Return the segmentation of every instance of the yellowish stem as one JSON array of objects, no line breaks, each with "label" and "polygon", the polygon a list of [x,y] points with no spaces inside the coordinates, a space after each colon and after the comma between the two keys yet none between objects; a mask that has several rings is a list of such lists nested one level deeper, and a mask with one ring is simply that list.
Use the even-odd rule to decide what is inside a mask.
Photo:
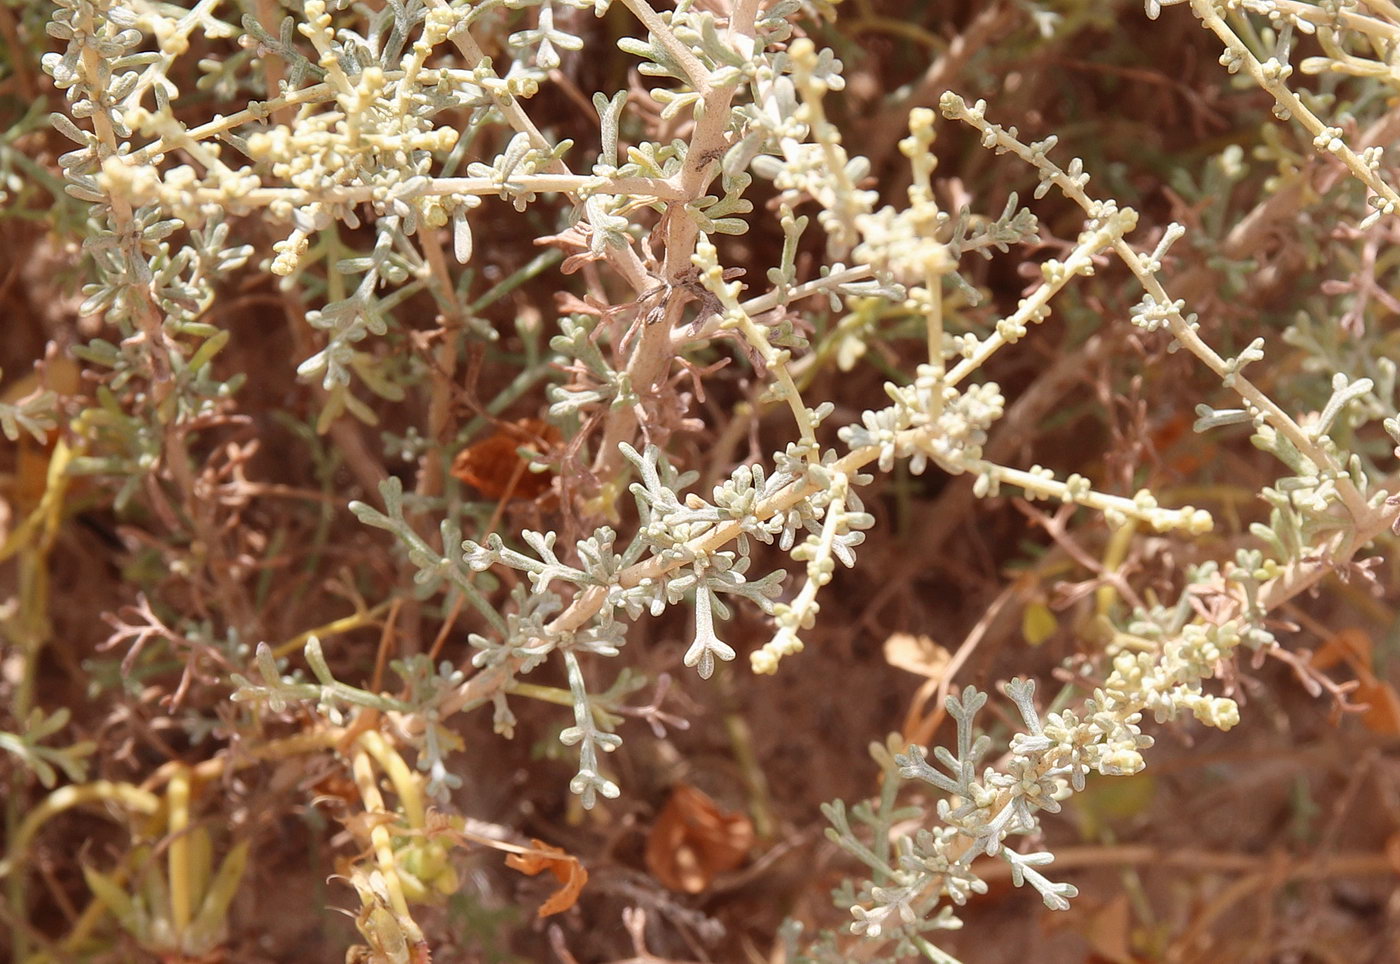
[{"label": "yellowish stem", "polygon": [[363,610],[308,630],[273,648],[274,658],[281,659],[292,653],[302,650],[309,639],[313,636],[322,639],[374,624],[377,620],[391,605],[392,600],[387,600],[369,609]]},{"label": "yellowish stem", "polygon": [[[391,833],[383,823],[373,823],[369,831],[371,843],[395,919],[412,946],[424,941],[421,930],[411,916],[397,867]],[[376,782],[371,757],[361,737],[352,752],[352,774],[366,811],[371,816],[386,813],[383,797]]]},{"label": "yellowish stem", "polygon": [[191,787],[189,769],[182,766],[171,779],[166,792],[167,808],[167,831],[170,836],[167,857],[171,915],[177,936],[183,934],[192,917],[191,868],[191,851],[188,833]]},{"label": "yellowish stem", "polygon": [[[1102,562],[1103,572],[1107,574],[1114,572],[1121,566],[1131,545],[1132,538],[1136,530],[1136,520],[1129,519],[1116,529],[1106,547]],[[1106,582],[1096,590],[1096,613],[1105,617],[1117,599],[1117,591],[1113,584]]]},{"label": "yellowish stem", "polygon": [[66,786],[52,792],[33,810],[26,816],[12,840],[5,860],[0,862],[0,879],[13,871],[17,860],[21,857],[32,839],[45,822],[60,813],[79,805],[97,802],[115,802],[142,814],[154,814],[162,808],[160,798],[132,784],[107,781],[96,781],[85,784]]},{"label": "yellowish stem", "polygon": [[419,779],[408,766],[396,749],[390,746],[378,730],[368,730],[358,736],[358,741],[370,754],[389,778],[400,801],[411,828],[420,829],[426,827],[426,810],[421,791]]}]

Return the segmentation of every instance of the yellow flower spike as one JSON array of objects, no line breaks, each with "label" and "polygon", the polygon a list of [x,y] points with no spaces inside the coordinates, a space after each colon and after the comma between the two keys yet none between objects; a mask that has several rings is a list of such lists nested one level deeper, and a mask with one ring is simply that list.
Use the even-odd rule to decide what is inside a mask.
[{"label": "yellow flower spike", "polygon": [[123,930],[139,938],[146,928],[145,914],[116,879],[106,875],[84,863],[81,868],[85,881],[97,900],[111,912]]},{"label": "yellow flower spike", "polygon": [[458,892],[461,887],[461,880],[456,868],[449,863],[444,867],[443,871],[433,878],[432,885],[443,898],[447,897]]},{"label": "yellow flower spike", "polygon": [[394,914],[381,905],[376,905],[369,912],[365,921],[359,928],[373,949],[380,955],[380,959],[396,964],[406,964],[409,960],[408,941]]},{"label": "yellow flower spike", "polygon": [[[173,948],[178,946],[179,934],[173,923],[171,911],[171,890],[167,876],[158,871],[158,864],[150,860],[150,865],[139,879],[140,896],[149,917],[149,925],[140,940],[145,947]],[[150,848],[142,847],[143,854],[149,854]],[[141,861],[144,866],[148,858]]]},{"label": "yellow flower spike", "polygon": [[196,824],[187,834],[190,839],[189,879],[192,906],[205,898],[210,882],[213,866],[213,841],[204,825]]},{"label": "yellow flower spike", "polygon": [[195,896],[191,891],[192,877],[191,841],[188,833],[191,784],[189,770],[182,766],[172,777],[167,787],[167,830],[170,836],[167,858],[170,898],[170,921],[177,935],[183,934],[192,917],[192,907]]},{"label": "yellow flower spike", "polygon": [[421,829],[426,826],[426,810],[422,795],[421,778],[411,770],[402,757],[384,738],[377,730],[369,730],[359,736],[358,741],[376,761],[394,786],[410,828]]},{"label": "yellow flower spike", "polygon": [[[423,940],[412,920],[391,910],[388,905],[393,899],[386,877],[378,870],[367,873],[362,870],[354,870],[349,881],[356,890],[363,908],[355,920],[357,929],[369,944],[372,957],[361,956],[353,959],[382,961],[391,964],[409,964],[413,959],[410,955],[410,943],[422,946]],[[405,920],[413,927],[417,940],[412,939],[402,925]],[[352,959],[347,953],[347,961]]]},{"label": "yellow flower spike", "polygon": [[433,895],[427,885],[407,868],[401,860],[397,865],[397,872],[404,896],[409,901],[415,903],[429,903]]},{"label": "yellow flower spike", "polygon": [[[393,852],[393,860],[404,899],[415,902],[436,902],[439,896],[453,893],[458,889],[459,879],[450,862],[447,848],[441,843],[416,835],[410,838],[399,837]],[[402,757],[378,731],[370,730],[360,735],[356,741],[375,761],[388,777],[398,796],[409,830],[420,831],[427,829],[427,815],[422,793],[422,778],[409,767]],[[380,825],[373,830],[383,832],[392,839],[392,829]]]},{"label": "yellow flower spike", "polygon": [[[424,942],[421,930],[412,918],[399,874],[390,831],[384,824],[378,823],[371,827],[369,832],[377,866],[384,892],[384,902],[392,912],[397,930],[411,943],[416,945]],[[365,737],[378,737],[382,746],[382,737],[371,730],[359,738],[352,753],[352,774],[366,811],[371,815],[386,813],[383,798],[376,781],[368,749],[376,741]]]},{"label": "yellow flower spike", "polygon": [[246,869],[249,845],[246,840],[235,845],[221,863],[219,870],[203,897],[200,908],[187,933],[188,938],[184,949],[190,954],[201,954],[211,952],[221,942],[226,926],[226,917],[229,906],[238,889]]},{"label": "yellow flower spike", "polygon": [[421,880],[430,878],[436,871],[440,869],[440,865],[436,865],[428,851],[425,842],[419,839],[414,839],[406,842],[405,846],[396,851],[398,862],[401,872],[406,872]]},{"label": "yellow flower spike", "polygon": [[455,893],[460,888],[460,878],[450,861],[448,848],[438,841],[418,837],[410,840],[396,852],[400,874],[404,884],[405,895],[411,900],[437,904],[442,897]]}]

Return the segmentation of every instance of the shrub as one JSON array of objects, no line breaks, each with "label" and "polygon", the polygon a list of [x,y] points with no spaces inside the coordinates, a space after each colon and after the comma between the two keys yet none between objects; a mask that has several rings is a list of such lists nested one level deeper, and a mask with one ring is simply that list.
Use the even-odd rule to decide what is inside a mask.
[{"label": "shrub", "polygon": [[[1367,636],[1391,619],[1379,555],[1397,517],[1392,180],[1395,12],[1386,4],[1192,0],[1188,10],[1016,0],[921,25],[867,3],[756,0],[652,7],[647,0],[394,0],[156,4],[127,0],[2,6],[12,92],[46,100],[32,61],[49,35],[41,67],[64,102],[51,127],[71,144],[55,159],[39,113],[15,111],[3,149],[11,249],[44,225],[43,260],[81,275],[81,304],[63,274],[16,262],[37,333],[9,362],[41,361],[0,406],[0,426],[16,449],[3,556],[13,572],[6,641],[7,898],[13,957],[27,961],[141,952],[168,960],[287,958],[350,942],[316,913],[354,891],[352,961],[499,960],[546,953],[517,906],[567,922],[546,932],[560,960],[741,953],[773,939],[787,960],[996,959],[992,933],[942,936],[999,872],[1061,911],[1078,896],[1040,814],[1093,813],[1099,778],[1140,775],[1164,731],[1180,741],[1240,724],[1245,694],[1267,706],[1303,691],[1393,736],[1395,698]],[[829,790],[826,860],[844,851],[837,920],[776,874]],[[1201,953],[1211,926],[1158,928],[1140,891],[1135,938],[1085,934],[1107,958]],[[38,854],[93,803],[116,823],[87,851]],[[254,882],[317,882],[279,912]],[[1211,68],[1191,18],[1214,36]],[[1213,954],[1247,954],[1217,933]]]}]

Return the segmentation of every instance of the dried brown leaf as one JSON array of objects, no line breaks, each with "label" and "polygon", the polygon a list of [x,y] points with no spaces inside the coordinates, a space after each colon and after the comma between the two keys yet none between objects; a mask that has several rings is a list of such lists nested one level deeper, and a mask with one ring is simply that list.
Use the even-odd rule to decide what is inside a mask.
[{"label": "dried brown leaf", "polygon": [[1359,672],[1371,670],[1373,643],[1369,635],[1363,630],[1354,627],[1339,631],[1331,636],[1313,653],[1312,664],[1319,669],[1328,669],[1342,662],[1346,662]]},{"label": "dried brown leaf", "polygon": [[1373,678],[1368,672],[1362,678],[1358,687],[1353,694],[1354,701],[1369,704],[1361,718],[1364,726],[1373,732],[1391,736],[1400,735],[1400,696],[1389,682]]},{"label": "dried brown leaf", "polygon": [[519,446],[528,445],[543,448],[559,441],[559,433],[554,427],[538,419],[524,418],[512,423],[504,423],[491,434],[457,453],[452,465],[451,475],[474,487],[488,499],[534,499],[549,491],[554,474],[548,472],[529,472],[527,463],[518,452]]},{"label": "dried brown leaf", "polygon": [[669,889],[691,894],[703,892],[718,874],[737,868],[745,862],[754,837],[752,822],[743,813],[723,810],[713,799],[695,787],[682,784],[675,788],[650,830],[645,856],[648,868],[656,879]]},{"label": "dried brown leaf", "polygon": [[540,907],[536,913],[541,918],[566,911],[574,906],[588,878],[587,872],[578,859],[560,848],[549,845],[537,839],[532,839],[533,850],[524,853],[507,855],[505,865],[532,877],[547,869],[561,885]]},{"label": "dried brown leaf", "polygon": [[952,657],[947,649],[939,645],[926,635],[915,636],[909,633],[897,632],[885,639],[883,651],[886,661],[892,666],[931,679],[941,679]]}]

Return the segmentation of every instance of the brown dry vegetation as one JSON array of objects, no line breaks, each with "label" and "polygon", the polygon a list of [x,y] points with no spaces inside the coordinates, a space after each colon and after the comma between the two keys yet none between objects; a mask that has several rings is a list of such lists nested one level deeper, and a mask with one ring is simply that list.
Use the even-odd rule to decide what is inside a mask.
[{"label": "brown dry vegetation", "polygon": [[[217,858],[244,840],[250,855],[218,960],[336,962],[355,941],[356,895],[336,873],[364,848],[363,812],[345,758],[328,748],[258,754],[320,724],[309,706],[257,721],[231,699],[230,672],[252,675],[252,644],[280,646],[316,628],[338,680],[392,690],[386,659],[429,650],[469,671],[474,615],[413,596],[412,570],[386,532],[361,525],[345,507],[354,498],[377,505],[381,478],[464,505],[466,536],[557,529],[564,545],[601,521],[587,465],[599,434],[552,442],[553,486],[528,489],[512,465],[517,420],[542,416],[548,375],[488,419],[480,413],[520,372],[530,326],[552,334],[562,298],[601,284],[598,264],[566,277],[554,262],[478,312],[502,337],[488,348],[445,321],[426,293],[396,307],[394,328],[372,348],[391,370],[424,372],[401,403],[374,400],[378,428],[344,417],[318,436],[319,393],[294,374],[322,337],[303,322],[308,296],[255,269],[281,230],[247,221],[234,230],[259,246],[251,266],[226,277],[207,321],[233,334],[215,364],[219,378],[246,373],[242,390],[185,435],[193,475],[182,480],[164,455],[139,479],[100,473],[71,479],[46,553],[9,555],[0,571],[7,625],[0,675],[0,730],[16,730],[16,689],[32,678],[34,705],[73,712],[61,741],[94,740],[88,777],[164,791],[175,764],[198,768],[190,818],[209,833]],[[890,662],[905,636],[926,636],[956,659],[949,685],[990,688],[1015,675],[1036,677],[1049,703],[1073,666],[1098,664],[1095,621],[1110,530],[1099,520],[1006,496],[974,501],[969,480],[896,469],[863,494],[876,519],[855,569],[838,571],[804,651],[769,678],[751,675],[743,658],[704,684],[680,664],[691,629],[684,610],[635,626],[620,660],[648,679],[620,731],[626,742],[607,762],[624,795],[585,813],[569,791],[573,754],[559,747],[562,707],[517,697],[514,739],[496,736],[485,710],[456,716],[452,810],[502,842],[559,846],[588,872],[575,903],[545,920],[536,913],[569,872],[526,874],[480,843],[452,850],[462,886],[442,906],[415,909],[436,961],[764,961],[781,959],[774,934],[790,916],[815,929],[848,923],[829,891],[858,869],[825,840],[820,803],[876,794],[879,771],[867,748],[894,732],[948,740],[922,675]],[[1043,824],[1058,874],[1081,890],[1070,912],[1055,915],[990,867],[992,886],[941,944],[962,961],[1385,961],[1400,958],[1400,780],[1395,562],[1391,559],[1284,607],[1285,647],[1229,673],[1244,722],[1227,734],[1190,723],[1158,728],[1145,774],[1095,781]],[[870,155],[881,193],[901,196],[909,174],[895,147],[908,107],[933,104],[944,87],[989,99],[998,117],[1034,137],[1057,131],[1064,157],[1082,156],[1099,192],[1140,210],[1145,237],[1175,218],[1204,240],[1179,246],[1168,274],[1222,351],[1265,334],[1272,353],[1260,385],[1301,413],[1325,401],[1324,382],[1280,336],[1298,309],[1316,310],[1324,278],[1379,288],[1357,325],[1367,339],[1396,347],[1391,266],[1340,262],[1327,245],[1351,190],[1284,127],[1314,195],[1248,231],[1230,231],[1275,196],[1264,181],[1283,162],[1250,155],[1272,122],[1266,94],[1227,82],[1214,40],[1180,9],[1149,24],[1137,3],[1064,3],[1054,39],[1040,38],[1022,3],[856,2],[808,32],[843,57],[849,88],[830,106],[851,150]],[[1223,397],[1211,375],[1125,323],[1133,295],[1120,265],[1107,265],[1017,351],[988,365],[1009,403],[989,450],[1006,463],[1084,473],[1108,491],[1209,506],[1219,524],[1202,543],[1139,534],[1112,568],[1140,596],[1174,597],[1185,563],[1226,554],[1266,512],[1252,495],[1275,470],[1239,433],[1192,434],[1193,405]],[[33,371],[59,390],[70,445],[105,376],[68,350],[104,332],[99,319],[79,317],[81,207],[12,165],[18,180],[0,222],[0,361],[7,389]],[[0,900],[0,948],[22,933],[30,952],[61,940],[93,898],[81,867],[112,869],[131,852],[126,824],[97,808],[74,808],[47,822],[22,858],[23,885]],[[791,436],[785,411],[755,408],[761,387],[745,357],[719,346],[698,399],[685,377],[673,413],[647,430],[708,486],[741,461],[763,459]],[[598,129],[578,97],[637,85],[633,61],[610,43],[631,24],[620,7],[570,24],[588,43],[530,105],[537,124],[592,157]],[[948,123],[940,127],[938,181],[948,200],[998,210],[1010,190],[1028,198],[1034,176]],[[467,299],[530,263],[556,225],[549,200],[523,217],[491,199],[472,216],[477,253]],[[919,328],[896,322],[849,372],[822,365],[804,391],[837,404],[835,426],[882,402],[882,382],[920,351]],[[969,266],[990,318],[1015,306],[1043,258],[1060,252],[1079,229],[1079,212],[1053,194],[1036,204],[1043,244]],[[37,66],[40,18],[25,4],[4,3],[0,128],[16,124],[32,101],[63,105]],[[14,533],[43,496],[50,450],[24,439],[1,446],[0,536]],[[759,202],[748,235],[722,240],[725,263],[753,265],[746,280],[759,286],[782,232]],[[1233,143],[1245,148],[1246,176],[1219,197],[1189,193],[1212,157]],[[29,771],[0,753],[0,792],[25,814],[49,793]],[[92,960],[149,959],[107,916],[93,927]],[[51,172],[66,141],[39,125],[6,145]],[[464,485],[443,472],[459,454],[488,443],[495,483]],[[762,616],[741,606],[726,638],[743,655],[769,638]],[[27,592],[42,600],[41,649],[15,642]],[[428,436],[426,459],[396,459],[380,433]],[[984,722],[1003,740],[1019,723],[994,701]],[[180,106],[193,122],[218,110],[203,93]],[[824,256],[814,230],[798,263],[810,273]],[[561,669],[543,666],[531,683],[566,687]],[[771,547],[757,554],[757,573],[786,563]],[[817,312],[794,323],[824,332],[836,318]],[[512,573],[483,582],[504,605]],[[934,648],[928,672],[943,681],[950,667]],[[420,534],[436,532],[435,514],[412,515]],[[1216,256],[1253,265],[1227,278]],[[621,529],[636,517],[621,499]]]}]

